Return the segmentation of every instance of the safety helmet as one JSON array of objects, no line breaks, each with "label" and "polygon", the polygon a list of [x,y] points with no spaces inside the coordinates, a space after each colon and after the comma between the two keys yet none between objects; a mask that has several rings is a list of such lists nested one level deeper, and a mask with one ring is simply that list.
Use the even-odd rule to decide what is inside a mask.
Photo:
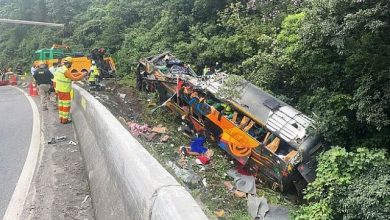
[{"label": "safety helmet", "polygon": [[72,63],[72,57],[65,57],[63,61],[65,63]]},{"label": "safety helmet", "polygon": [[92,65],[95,65],[97,63],[94,61],[92,61]]}]

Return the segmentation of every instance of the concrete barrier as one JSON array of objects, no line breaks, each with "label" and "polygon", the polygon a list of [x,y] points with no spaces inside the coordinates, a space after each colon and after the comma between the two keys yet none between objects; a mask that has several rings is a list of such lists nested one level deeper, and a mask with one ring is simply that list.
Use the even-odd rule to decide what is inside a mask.
[{"label": "concrete barrier", "polygon": [[197,220],[208,219],[192,197],[142,146],[120,123],[107,109],[90,94],[78,86],[74,84],[74,99],[72,105],[72,113],[73,123],[80,143],[88,174],[92,198],[96,219],[161,219],[172,220],[176,219]]}]

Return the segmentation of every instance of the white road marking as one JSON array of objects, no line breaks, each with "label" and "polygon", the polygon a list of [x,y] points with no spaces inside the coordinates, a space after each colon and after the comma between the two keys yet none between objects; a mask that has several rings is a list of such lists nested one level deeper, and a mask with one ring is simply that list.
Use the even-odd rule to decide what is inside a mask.
[{"label": "white road marking", "polygon": [[41,126],[39,114],[37,106],[31,97],[24,91],[16,87],[14,87],[22,92],[26,97],[30,103],[32,108],[33,116],[33,121],[31,141],[27,157],[25,162],[20,176],[16,185],[15,189],[4,216],[2,220],[16,220],[20,219],[29,190],[37,163],[38,156],[40,148],[41,140]]}]

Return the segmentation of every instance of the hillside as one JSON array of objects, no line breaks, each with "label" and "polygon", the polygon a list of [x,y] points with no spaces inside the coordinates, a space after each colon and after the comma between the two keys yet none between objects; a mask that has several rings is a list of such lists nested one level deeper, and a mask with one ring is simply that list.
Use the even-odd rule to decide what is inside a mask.
[{"label": "hillside", "polygon": [[306,198],[310,202],[296,213],[296,219],[386,219],[390,212],[390,161],[387,150],[390,144],[390,3],[386,0],[286,0],[280,1],[262,0],[106,0],[2,0],[0,4],[0,18],[31,20],[66,24],[64,29],[35,26],[0,24],[0,69],[15,67],[18,62],[28,71],[33,60],[33,52],[40,48],[49,48],[53,43],[70,45],[73,49],[86,51],[99,47],[105,47],[116,60],[120,77],[132,80],[139,58],[170,50],[200,73],[205,66],[212,66],[217,62],[222,65],[222,70],[245,77],[249,81],[316,119],[318,131],[330,146],[336,146],[321,156],[317,180],[308,188]]}]

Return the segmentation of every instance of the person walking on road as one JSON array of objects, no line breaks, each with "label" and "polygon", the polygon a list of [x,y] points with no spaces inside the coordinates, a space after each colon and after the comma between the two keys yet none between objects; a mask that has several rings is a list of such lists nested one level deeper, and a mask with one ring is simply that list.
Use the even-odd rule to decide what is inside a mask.
[{"label": "person walking on road", "polygon": [[72,81],[77,81],[81,80],[85,77],[86,73],[72,73],[70,69],[72,65],[72,57],[66,57],[63,61],[63,65],[57,70],[55,76],[56,86],[55,88],[58,94],[58,109],[59,113],[60,123],[65,124],[70,123],[71,121],[70,117],[71,99]]},{"label": "person walking on road", "polygon": [[41,102],[42,110],[44,111],[48,110],[49,92],[52,83],[53,75],[46,67],[45,63],[41,62],[39,65],[39,67],[35,72],[33,76],[39,88],[39,94],[41,98]]}]

